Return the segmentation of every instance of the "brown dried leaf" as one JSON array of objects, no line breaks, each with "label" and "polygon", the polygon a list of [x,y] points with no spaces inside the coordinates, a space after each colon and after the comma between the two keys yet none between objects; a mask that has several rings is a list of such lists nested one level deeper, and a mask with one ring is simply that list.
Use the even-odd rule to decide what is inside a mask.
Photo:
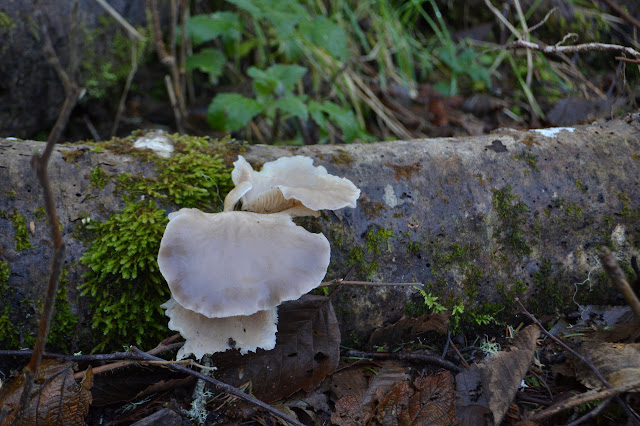
[{"label": "brown dried leaf", "polygon": [[395,323],[382,328],[376,329],[372,334],[368,343],[369,347],[394,344],[412,340],[419,335],[431,331],[447,332],[449,319],[451,314],[450,312],[435,314],[426,314],[416,318],[408,318],[403,316],[400,320]]},{"label": "brown dried leaf", "polygon": [[410,398],[408,411],[406,419],[409,424],[448,425],[453,423],[455,419],[455,402],[453,380],[451,373],[447,371],[443,371],[432,375],[416,378],[414,382],[415,394]]},{"label": "brown dried leaf", "polygon": [[[41,364],[32,391],[30,401],[19,421],[12,424],[21,425],[43,424],[60,425],[85,425],[84,420],[92,400],[90,389],[93,382],[93,373],[89,367],[81,383],[76,383],[73,376],[73,362],[67,362],[61,363],[51,359],[44,359]],[[7,413],[10,419],[19,403],[24,383],[24,376],[22,374],[0,390],[0,419]]]},{"label": "brown dried leaf", "polygon": [[236,387],[251,381],[253,394],[260,399],[269,403],[286,397],[301,389],[308,392],[318,385],[327,375],[332,373],[338,365],[339,357],[340,332],[335,314],[329,298],[320,296],[307,295],[298,300],[284,303],[278,309],[279,320],[276,347],[269,351],[260,350],[241,356],[238,351],[229,351],[212,357],[214,364],[218,369],[217,378]]},{"label": "brown dried leaf", "polygon": [[395,385],[392,390],[388,392],[386,396],[382,394],[381,389],[378,389],[378,396],[380,400],[376,412],[376,421],[381,425],[412,424],[408,420],[410,416],[409,412],[409,399],[413,396],[414,392],[408,381],[403,381]]},{"label": "brown dried leaf", "polygon": [[[578,351],[584,356],[590,359],[604,377],[613,387],[622,386],[627,383],[636,382],[640,379],[640,344],[636,343],[632,344],[599,342],[593,341],[586,341],[579,347]],[[576,368],[576,377],[587,387],[593,389],[602,387],[602,383],[588,367],[577,360],[574,364]]]},{"label": "brown dried leaf", "polygon": [[464,417],[465,407],[479,405],[489,408],[493,415],[496,424],[500,423],[504,417],[530,365],[536,346],[536,341],[540,334],[539,328],[535,325],[531,325],[522,330],[513,340],[513,345],[509,351],[502,351],[460,373],[456,377],[457,417]]},{"label": "brown dried leaf", "polygon": [[366,424],[370,419],[372,414],[370,409],[363,409],[358,398],[353,395],[346,395],[335,403],[335,410],[331,415],[331,423],[341,426],[356,426]]},{"label": "brown dried leaf", "polygon": [[409,369],[406,367],[394,362],[385,362],[377,374],[371,381],[367,390],[363,396],[361,402],[362,406],[368,406],[372,407],[391,390],[395,387],[397,383],[405,381],[407,379]]}]

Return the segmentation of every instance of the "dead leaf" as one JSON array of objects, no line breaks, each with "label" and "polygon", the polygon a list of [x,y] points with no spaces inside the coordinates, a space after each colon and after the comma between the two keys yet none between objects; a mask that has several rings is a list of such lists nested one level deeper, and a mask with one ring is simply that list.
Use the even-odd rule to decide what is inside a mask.
[{"label": "dead leaf", "polygon": [[269,403],[286,397],[301,389],[308,392],[315,388],[327,375],[332,373],[338,365],[339,357],[340,332],[333,308],[328,297],[307,295],[298,300],[286,302],[277,309],[279,318],[276,347],[269,351],[259,350],[255,353],[240,355],[238,351],[228,351],[211,357],[218,370],[216,377],[220,380],[234,386],[238,386],[251,381],[253,394],[258,398]]},{"label": "dead leaf", "polygon": [[408,318],[404,316],[395,323],[382,328],[376,329],[372,334],[368,342],[369,347],[395,344],[410,341],[414,339],[419,335],[431,331],[438,331],[442,333],[446,333],[448,329],[448,323],[451,313],[449,312],[435,314],[426,314],[416,318]]},{"label": "dead leaf", "polygon": [[395,362],[386,362],[371,381],[367,390],[362,398],[361,403],[364,406],[374,407],[376,402],[380,401],[380,395],[384,396],[395,387],[397,383],[407,380],[409,368],[401,365]]},{"label": "dead leaf", "polygon": [[414,382],[415,391],[414,395],[410,398],[408,412],[406,412],[408,418],[409,424],[438,425],[448,425],[454,423],[455,417],[455,403],[453,379],[451,373],[447,371],[442,371],[433,375],[416,378]]},{"label": "dead leaf", "polygon": [[499,424],[503,419],[520,386],[521,382],[528,370],[536,347],[536,341],[540,334],[539,328],[535,325],[531,325],[522,330],[513,340],[513,344],[508,351],[502,351],[484,360],[478,364],[474,364],[467,370],[460,373],[456,376],[456,393],[457,401],[456,416],[461,417],[466,417],[465,412],[469,407],[479,405],[489,408],[494,418],[495,424]]},{"label": "dead leaf", "polygon": [[376,420],[380,425],[412,424],[406,421],[410,418],[408,411],[409,401],[414,392],[408,381],[403,381],[395,385],[392,390],[388,392],[385,396],[379,388],[378,395],[380,401],[376,411]]},{"label": "dead leaf", "polygon": [[335,403],[335,410],[331,415],[331,422],[339,426],[357,426],[367,424],[371,417],[372,413],[371,408],[363,409],[358,398],[354,395],[346,395]]},{"label": "dead leaf", "polygon": [[[640,380],[640,344],[636,343],[632,344],[586,341],[578,348],[578,352],[592,361],[595,366],[609,383],[613,387],[622,386],[628,383],[636,382]],[[591,369],[581,362],[576,360],[574,363],[576,370],[576,376],[587,388],[594,389],[603,387],[602,383],[595,375]]]},{"label": "dead leaf", "polygon": [[93,382],[93,374],[90,368],[86,371],[81,383],[76,383],[73,376],[73,362],[60,362],[50,359],[44,359],[41,363],[32,391],[29,404],[24,411],[21,419],[17,423],[12,423],[11,419],[19,403],[24,383],[24,375],[18,376],[11,382],[0,389],[0,418],[8,415],[8,422],[16,425],[31,425],[36,424],[59,425],[85,425],[84,420],[92,400],[90,389]]}]

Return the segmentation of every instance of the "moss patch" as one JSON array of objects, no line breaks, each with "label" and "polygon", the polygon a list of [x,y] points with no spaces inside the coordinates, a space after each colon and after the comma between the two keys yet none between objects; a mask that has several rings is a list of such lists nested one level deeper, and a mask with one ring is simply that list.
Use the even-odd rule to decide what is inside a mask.
[{"label": "moss patch", "polygon": [[530,210],[526,203],[519,201],[519,196],[512,194],[512,186],[507,186],[501,189],[493,191],[492,204],[497,213],[501,225],[500,230],[500,242],[514,254],[519,258],[529,254],[531,250],[524,237],[523,225],[527,223],[527,219],[526,215]]},{"label": "moss patch", "polygon": [[74,341],[73,337],[78,320],[76,316],[72,314],[69,304],[67,291],[68,281],[66,268],[62,268],[59,285],[55,300],[54,308],[54,314],[51,325],[51,330],[47,340],[49,350],[64,352],[69,352]]},{"label": "moss patch", "polygon": [[128,344],[142,345],[147,348],[167,336],[166,320],[160,307],[169,297],[169,289],[163,281],[159,271],[156,258],[162,236],[168,220],[164,211],[152,201],[142,203],[128,203],[122,211],[111,215],[109,219],[103,223],[92,221],[87,227],[94,231],[97,236],[80,261],[91,269],[84,277],[88,280],[79,287],[83,296],[88,296],[93,309],[92,326],[102,331],[103,339],[94,350],[100,351]]},{"label": "moss patch", "polygon": [[16,209],[13,214],[9,219],[12,221],[14,229],[14,239],[15,249],[18,251],[27,250],[33,248],[33,246],[31,243],[28,229],[25,217],[19,214]]},{"label": "moss patch", "polygon": [[531,153],[523,153],[521,154],[515,155],[513,158],[517,160],[521,161],[528,165],[528,167],[532,170],[530,171],[539,172],[540,170],[537,165],[539,158],[538,156]]},{"label": "moss patch", "polygon": [[350,167],[355,158],[344,149],[337,149],[335,154],[332,154],[331,157],[330,162],[337,165],[346,165]]},{"label": "moss patch", "polygon": [[390,163],[386,163],[387,167],[392,167],[395,173],[396,181],[412,179],[411,178],[413,174],[421,171],[423,167],[421,163],[416,162],[408,165],[394,165]]},{"label": "moss patch", "polygon": [[94,187],[100,189],[104,189],[110,178],[110,177],[104,170],[101,166],[97,166],[90,171],[90,187]]}]

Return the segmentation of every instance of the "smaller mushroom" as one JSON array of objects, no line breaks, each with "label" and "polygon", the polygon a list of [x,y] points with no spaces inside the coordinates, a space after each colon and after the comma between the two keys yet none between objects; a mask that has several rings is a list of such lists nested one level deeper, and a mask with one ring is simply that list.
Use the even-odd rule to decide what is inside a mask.
[{"label": "smaller mushroom", "polygon": [[265,163],[261,171],[256,173],[243,156],[239,156],[232,174],[232,179],[236,187],[230,192],[225,200],[224,211],[231,211],[240,199],[242,203],[242,209],[254,212],[265,213],[283,212],[294,216],[317,215],[319,210],[335,210],[347,207],[355,208],[357,200],[361,191],[348,179],[330,175],[323,166],[313,166],[313,159],[303,156],[283,157],[271,162]]},{"label": "smaller mushroom", "polygon": [[170,319],[168,328],[179,332],[186,341],[177,354],[178,361],[192,354],[199,360],[203,355],[224,351],[235,348],[240,350],[240,354],[245,354],[249,351],[256,351],[258,347],[269,351],[274,348],[276,343],[277,321],[277,308],[259,311],[251,315],[245,316],[234,316],[222,318],[210,318],[181,306],[173,297],[161,306]]}]

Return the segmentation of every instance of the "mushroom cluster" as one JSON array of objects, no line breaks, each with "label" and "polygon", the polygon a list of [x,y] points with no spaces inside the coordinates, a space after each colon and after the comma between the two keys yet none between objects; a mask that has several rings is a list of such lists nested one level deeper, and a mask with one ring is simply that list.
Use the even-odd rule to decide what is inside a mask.
[{"label": "mushroom cluster", "polygon": [[[186,208],[170,214],[158,255],[159,268],[168,283],[173,297],[162,305],[169,319],[169,328],[180,332],[186,341],[176,357],[181,359],[192,354],[199,359],[204,355],[236,348],[243,353],[261,348],[268,350],[275,348],[277,325],[277,306],[285,301],[294,300],[318,286],[324,277],[330,260],[330,244],[324,235],[312,233],[293,223],[292,216],[319,215],[319,210],[355,207],[360,191],[350,180],[330,175],[323,166],[314,166],[311,158],[302,156],[286,157],[264,164],[262,171],[257,171],[240,155],[231,174],[235,187],[226,197],[223,213],[204,213],[197,209]],[[242,202],[242,211],[233,210],[238,202]]]}]

